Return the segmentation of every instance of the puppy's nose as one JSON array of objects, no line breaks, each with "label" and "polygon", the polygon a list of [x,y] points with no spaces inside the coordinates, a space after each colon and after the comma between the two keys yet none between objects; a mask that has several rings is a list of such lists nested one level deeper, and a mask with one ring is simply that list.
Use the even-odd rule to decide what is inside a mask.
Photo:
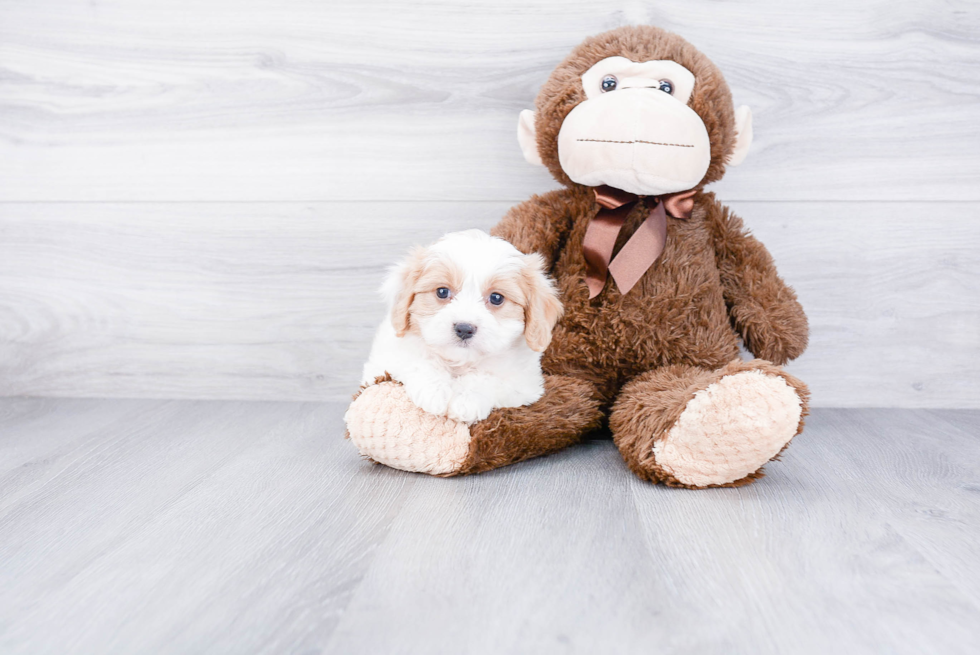
[{"label": "puppy's nose", "polygon": [[459,338],[464,341],[473,337],[477,330],[477,327],[471,324],[465,323],[454,324],[454,331]]}]

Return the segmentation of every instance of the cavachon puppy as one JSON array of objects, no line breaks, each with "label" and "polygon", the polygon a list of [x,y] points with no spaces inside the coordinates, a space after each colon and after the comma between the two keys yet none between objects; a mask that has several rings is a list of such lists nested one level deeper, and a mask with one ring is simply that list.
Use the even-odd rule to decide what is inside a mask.
[{"label": "cavachon puppy", "polygon": [[403,384],[411,402],[428,413],[468,423],[485,419],[494,408],[526,406],[543,396],[544,382],[540,364],[541,355],[551,340],[552,329],[563,311],[552,281],[544,274],[544,260],[539,254],[524,255],[508,242],[475,229],[449,234],[427,248],[416,248],[406,260],[393,267],[381,289],[391,312],[378,328],[369,359],[362,370],[364,385],[386,375]]}]

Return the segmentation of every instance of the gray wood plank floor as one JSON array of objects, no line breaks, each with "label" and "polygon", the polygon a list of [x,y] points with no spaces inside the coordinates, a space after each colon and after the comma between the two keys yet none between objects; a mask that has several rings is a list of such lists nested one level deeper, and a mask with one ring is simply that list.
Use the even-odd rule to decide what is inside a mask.
[{"label": "gray wood plank floor", "polygon": [[560,454],[480,476],[446,481],[369,465],[341,437],[343,404],[132,400],[6,399],[0,401],[0,653],[264,652],[273,653],[605,652],[682,653],[971,653],[980,650],[980,419],[978,411],[817,409],[804,433],[760,483],[744,488],[695,492],[650,486],[629,475],[610,441],[598,438]]}]

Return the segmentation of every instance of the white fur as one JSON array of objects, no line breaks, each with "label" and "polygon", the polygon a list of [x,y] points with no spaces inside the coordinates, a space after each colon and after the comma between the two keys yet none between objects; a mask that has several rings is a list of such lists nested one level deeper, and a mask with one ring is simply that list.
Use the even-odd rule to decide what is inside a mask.
[{"label": "white fur", "polygon": [[[399,338],[391,319],[391,310],[401,291],[408,261],[393,267],[381,289],[388,303],[389,313],[378,328],[369,358],[363,369],[362,382],[369,383],[386,373],[403,384],[411,400],[424,411],[468,423],[485,419],[494,408],[528,405],[543,395],[543,377],[540,365],[541,354],[531,349],[524,338],[524,320],[502,319],[490,311],[483,286],[494,276],[518,274],[526,264],[526,257],[509,243],[478,230],[448,234],[427,249],[424,257],[450,259],[465,275],[465,283],[435,316],[415,317],[420,334],[409,332]],[[468,323],[477,327],[476,335],[465,341],[458,339],[454,331],[455,323]],[[546,288],[553,289],[549,280]]]}]

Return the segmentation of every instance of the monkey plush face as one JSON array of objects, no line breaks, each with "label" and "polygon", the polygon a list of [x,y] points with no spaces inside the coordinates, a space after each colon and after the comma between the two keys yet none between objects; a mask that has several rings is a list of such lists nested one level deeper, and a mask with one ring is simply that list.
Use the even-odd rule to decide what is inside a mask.
[{"label": "monkey plush face", "polygon": [[687,190],[720,178],[726,163],[735,164],[745,157],[751,138],[751,114],[746,106],[734,112],[728,87],[711,61],[679,37],[654,27],[627,27],[602,34],[583,43],[554,72],[537,99],[538,112],[522,111],[517,135],[528,161],[547,165],[558,181],[589,186],[607,185],[641,195],[659,195]]},{"label": "monkey plush face", "polygon": [[668,59],[639,63],[618,56],[601,59],[580,77],[586,100],[577,105],[565,118],[558,134],[558,150],[561,167],[574,182],[589,186],[607,185],[641,195],[658,195],[690,189],[700,182],[710,163],[710,142],[703,120],[687,105],[694,88],[695,76],[681,65]]}]

